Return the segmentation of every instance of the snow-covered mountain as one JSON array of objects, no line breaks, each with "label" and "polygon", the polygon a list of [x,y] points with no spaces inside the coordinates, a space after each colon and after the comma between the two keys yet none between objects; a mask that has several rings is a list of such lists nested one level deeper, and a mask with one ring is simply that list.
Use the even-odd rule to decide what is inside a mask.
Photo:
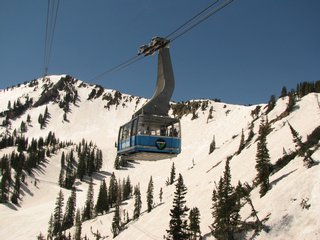
[{"label": "snow-covered mountain", "polygon": [[[179,105],[173,103],[173,108],[181,117],[182,139],[182,153],[176,158],[157,161],[135,161],[129,169],[114,170],[114,162],[116,154],[115,144],[119,127],[130,119],[133,113],[143,105],[147,100],[97,86],[90,85],[69,76],[50,76],[0,91],[0,123],[5,122],[8,105],[26,106],[17,113],[11,113],[10,124],[0,127],[1,138],[16,131],[20,135],[21,121],[26,122],[28,114],[31,120],[24,135],[29,139],[44,137],[51,131],[62,141],[71,141],[77,143],[84,139],[91,141],[103,152],[103,166],[100,172],[94,175],[94,192],[96,201],[101,179],[106,179],[107,184],[113,171],[119,180],[129,176],[133,185],[140,184],[142,199],[142,214],[138,220],[131,221],[115,239],[163,239],[169,224],[175,185],[166,186],[166,180],[169,176],[171,167],[174,161],[177,173],[181,173],[188,190],[186,197],[187,207],[198,207],[201,215],[201,232],[205,239],[214,239],[210,232],[209,226],[213,223],[212,212],[212,192],[223,173],[227,156],[233,156],[230,163],[232,180],[234,187],[239,181],[251,184],[257,174],[255,167],[256,163],[257,140],[259,127],[262,117],[271,123],[272,132],[267,135],[267,142],[271,163],[275,165],[280,158],[296,150],[289,124],[301,135],[303,142],[320,124],[320,94],[312,93],[298,99],[292,111],[288,114],[283,114],[287,108],[289,97],[278,98],[275,107],[266,115],[267,104],[246,106],[227,104],[210,100],[193,100]],[[261,219],[270,216],[266,223],[270,230],[261,232],[254,239],[320,239],[320,164],[310,168],[305,167],[302,157],[297,156],[270,176],[271,189],[261,199],[258,186],[251,193],[252,202]],[[36,170],[29,176],[22,188],[21,198],[18,204],[0,204],[0,239],[35,239],[40,232],[46,236],[50,216],[54,209],[57,196],[60,189],[58,183],[62,150],[58,150],[55,154],[50,156],[41,170]],[[82,226],[82,235],[94,239],[92,232],[98,231],[104,236],[112,238],[111,227],[113,211],[109,213],[84,222]],[[82,208],[86,199],[88,182],[76,180],[77,207]],[[154,182],[155,208],[147,214],[146,193],[150,175]],[[237,154],[243,129],[245,140],[252,129],[254,135],[243,150]],[[45,127],[41,128],[38,121],[39,115],[44,113],[47,107],[50,116]],[[121,211],[126,210],[131,218],[133,213],[133,198],[121,205]],[[319,142],[313,146],[312,158],[319,163],[320,157]],[[241,210],[242,219],[250,218],[251,207],[246,205]],[[11,153],[17,146],[0,149],[0,157]],[[209,155],[209,147],[214,137],[217,148]],[[163,203],[159,204],[159,189],[163,188]],[[65,201],[72,192],[62,188]],[[250,232],[242,239],[251,239],[254,233]]]}]

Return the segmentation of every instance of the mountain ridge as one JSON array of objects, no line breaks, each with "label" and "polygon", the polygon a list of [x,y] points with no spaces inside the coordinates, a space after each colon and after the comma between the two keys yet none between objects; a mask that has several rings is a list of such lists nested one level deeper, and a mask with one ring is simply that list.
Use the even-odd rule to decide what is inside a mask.
[{"label": "mountain ridge", "polygon": [[[114,146],[119,126],[129,120],[134,112],[145,103],[147,99],[127,95],[114,90],[104,89],[97,85],[90,85],[75,79],[65,80],[72,83],[73,88],[60,82],[65,76],[47,76],[48,80],[39,79],[37,84],[33,81],[0,92],[0,112],[6,112],[9,100],[12,106],[19,98],[21,104],[32,98],[34,105],[15,118],[10,120],[10,127],[1,126],[1,136],[7,132],[19,131],[21,122],[27,120],[27,115],[31,116],[31,123],[24,135],[29,138],[45,137],[52,130],[61,140],[77,142],[84,138],[95,143],[103,152],[104,160],[102,176],[108,181],[112,171],[119,179],[129,175],[135,185],[140,183],[142,191],[143,210],[145,210],[145,192],[149,178],[153,176],[156,196],[161,186],[164,190],[164,203],[156,207],[149,213],[144,212],[139,220],[130,222],[127,229],[119,234],[116,239],[151,239],[162,239],[169,224],[169,211],[172,205],[173,186],[165,186],[165,181],[169,174],[171,163],[175,163],[177,171],[183,174],[188,189],[187,206],[199,206],[201,217],[201,230],[206,239],[213,239],[208,227],[213,221],[211,214],[211,196],[213,188],[224,170],[225,161],[228,156],[233,156],[230,164],[233,186],[239,181],[251,183],[256,176],[255,161],[257,135],[261,119],[267,117],[272,124],[272,131],[267,138],[271,162],[273,164],[284,155],[282,151],[290,152],[296,149],[288,124],[289,123],[299,132],[304,142],[319,125],[320,120],[319,93],[311,93],[301,98],[295,103],[295,107],[286,117],[278,118],[287,109],[289,97],[279,98],[272,110],[265,115],[268,104],[245,106],[229,104],[208,100],[191,100],[181,105],[181,109],[174,109],[174,102],[170,113],[180,117],[182,129],[182,153],[177,158],[153,162],[136,162],[127,170],[114,170],[113,165],[116,153]],[[317,177],[320,171],[318,165],[308,169],[304,166],[302,157],[297,156],[269,178],[273,188],[261,199],[257,188],[252,191],[252,199],[262,219],[271,213],[267,224],[271,230],[263,233],[253,239],[304,239],[318,239],[320,231],[316,226],[320,223],[316,216],[320,209],[319,194],[316,190],[320,183]],[[46,233],[47,226],[42,226],[48,223],[59,188],[57,184],[61,151],[48,159],[45,173],[36,172],[34,176],[39,179],[38,188],[30,186],[32,194],[25,194],[16,210],[0,205],[0,211],[4,213],[4,219],[8,220],[23,216],[20,220],[8,227],[0,229],[0,234],[7,239],[34,239],[39,232]],[[113,214],[109,213],[83,223],[83,232],[93,239],[90,227],[106,236],[111,235],[110,230]],[[85,194],[88,184],[77,181],[78,192],[77,207],[82,207],[85,200]],[[51,117],[43,130],[37,120],[39,115],[44,112],[47,106]],[[38,213],[40,219],[31,218],[35,223],[32,232],[29,226],[22,227],[26,222],[27,216],[33,209]],[[238,155],[241,131],[247,140],[252,129],[254,136]],[[133,203],[131,198],[122,208],[132,213]],[[217,148],[209,155],[209,146],[214,136]],[[250,209],[246,205],[241,212],[244,219],[250,215]],[[300,203],[306,199],[311,206],[309,210],[301,208]],[[15,147],[0,150],[0,156],[12,151]],[[96,199],[100,179],[95,179],[95,197]],[[312,156],[319,162],[320,153],[317,149]],[[250,239],[254,233],[248,233],[243,239]],[[65,196],[70,195],[70,191],[63,189]],[[1,116],[0,123],[5,119]],[[13,232],[19,227],[18,233]],[[0,221],[3,226],[5,220]],[[40,205],[38,208],[34,202]],[[29,181],[31,186],[32,177]]]}]

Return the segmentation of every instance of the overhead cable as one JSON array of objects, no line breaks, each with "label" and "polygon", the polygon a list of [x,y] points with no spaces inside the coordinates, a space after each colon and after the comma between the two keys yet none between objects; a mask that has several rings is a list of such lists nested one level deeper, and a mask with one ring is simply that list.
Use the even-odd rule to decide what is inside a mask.
[{"label": "overhead cable", "polygon": [[47,75],[51,57],[53,42],[55,30],[57,19],[59,7],[60,0],[48,0],[47,13],[46,24],[44,53],[44,75]]},{"label": "overhead cable", "polygon": [[[165,37],[170,42],[172,42],[191,30],[198,25],[231,3],[234,0],[215,0],[214,2],[204,9],[191,18],[183,24],[169,34]],[[91,80],[95,80],[115,71],[118,71],[138,61],[145,57],[147,55],[135,55],[135,56],[112,68],[102,73],[91,79]]]}]

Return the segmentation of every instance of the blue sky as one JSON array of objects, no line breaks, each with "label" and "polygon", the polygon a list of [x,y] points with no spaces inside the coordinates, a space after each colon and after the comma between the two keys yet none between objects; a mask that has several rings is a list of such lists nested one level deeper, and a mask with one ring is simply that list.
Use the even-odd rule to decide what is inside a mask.
[{"label": "blue sky", "polygon": [[[171,44],[171,57],[175,74],[176,86],[172,101],[179,101],[203,98],[220,98],[223,102],[243,104],[267,103],[271,94],[279,95],[282,87],[295,88],[296,84],[303,81],[315,81],[320,79],[320,0],[235,0],[231,4]],[[134,56],[141,45],[149,42],[153,36],[166,36],[190,18],[210,4],[210,0],[84,0],[61,0],[58,15],[49,70],[49,74],[69,74],[81,80],[130,94],[149,98],[153,95],[156,79],[156,55],[147,57],[123,70],[109,74],[100,79],[91,81],[97,75]],[[43,0],[22,1],[18,0],[1,0],[0,17],[0,89],[43,76],[44,50],[47,2]]]}]

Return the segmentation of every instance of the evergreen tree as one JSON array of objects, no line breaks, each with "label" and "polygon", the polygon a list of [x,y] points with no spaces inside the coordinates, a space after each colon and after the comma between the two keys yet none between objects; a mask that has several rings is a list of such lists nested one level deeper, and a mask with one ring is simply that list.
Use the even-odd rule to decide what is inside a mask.
[{"label": "evergreen tree", "polygon": [[129,199],[132,194],[132,187],[131,183],[130,178],[128,175],[127,178],[123,187],[123,199],[125,200]]},{"label": "evergreen tree", "polygon": [[52,240],[53,238],[53,234],[54,222],[53,215],[51,214],[48,225],[48,230],[47,234],[48,232],[47,236],[48,240]]},{"label": "evergreen tree", "polygon": [[66,205],[65,214],[63,220],[63,230],[65,230],[72,227],[74,224],[75,217],[76,211],[76,192],[74,187],[70,196],[71,197],[69,197]]},{"label": "evergreen tree", "polygon": [[169,223],[169,230],[166,230],[168,234],[168,239],[177,240],[189,239],[187,228],[187,222],[186,217],[189,210],[186,206],[186,202],[185,197],[187,190],[186,186],[184,185],[183,178],[181,174],[179,174],[178,180],[176,186],[175,184],[176,189],[174,193],[173,206],[173,207],[170,211],[170,215],[171,219]]},{"label": "evergreen tree", "polygon": [[109,205],[107,189],[106,185],[105,180],[103,180],[100,186],[99,192],[95,209],[97,215],[99,214],[103,214],[109,211]]},{"label": "evergreen tree", "polygon": [[62,191],[63,190],[60,190],[56,201],[56,206],[54,211],[53,220],[53,235],[58,235],[60,238],[62,231],[63,211],[64,200],[64,197]]},{"label": "evergreen tree", "polygon": [[135,185],[134,192],[134,200],[135,200],[134,204],[134,208],[133,219],[135,219],[139,218],[141,211],[142,206],[141,195],[140,188],[138,184],[136,187]]},{"label": "evergreen tree", "polygon": [[118,191],[118,186],[116,178],[114,174],[113,172],[110,178],[109,187],[109,204],[111,208],[115,203],[116,203]]},{"label": "evergreen tree", "polygon": [[289,93],[288,96],[289,97],[286,110],[284,111],[288,114],[293,111],[293,109],[296,103],[296,98],[294,94],[295,93]]},{"label": "evergreen tree", "polygon": [[20,125],[20,130],[21,134],[27,132],[27,127],[25,122],[23,120]]},{"label": "evergreen tree", "polygon": [[169,182],[171,186],[174,182],[175,178],[175,173],[176,175],[175,170],[175,165],[173,161],[170,174],[170,182]]},{"label": "evergreen tree", "polygon": [[153,207],[154,202],[153,199],[153,193],[154,187],[152,177],[151,175],[150,180],[148,185],[147,194],[147,211],[150,212],[151,212],[151,211]]},{"label": "evergreen tree", "polygon": [[102,150],[97,149],[96,151],[95,162],[96,171],[99,171],[102,167],[103,161],[103,157]]},{"label": "evergreen tree", "polygon": [[162,187],[160,188],[159,197],[160,203],[162,203],[163,195],[163,191]]},{"label": "evergreen tree", "polygon": [[65,188],[70,189],[72,189],[76,178],[76,174],[73,165],[74,160],[73,156],[73,152],[72,150],[70,154],[67,158],[67,164],[66,169],[65,183]]},{"label": "evergreen tree", "polygon": [[285,86],[283,86],[281,91],[280,98],[282,98],[286,96],[287,96],[287,90]]},{"label": "evergreen tree", "polygon": [[83,221],[91,219],[94,217],[94,198],[93,181],[91,177],[87,193],[87,196],[83,212]]},{"label": "evergreen tree", "polygon": [[20,196],[21,179],[21,177],[22,171],[17,171],[15,175],[15,181],[13,195],[12,193],[11,199],[12,203],[17,204],[18,202],[18,200]]},{"label": "evergreen tree", "polygon": [[42,114],[39,114],[38,121],[39,125],[40,123],[40,128],[43,129],[44,123],[44,119]]},{"label": "evergreen tree", "polygon": [[114,167],[117,171],[118,170],[120,169],[120,156],[118,155],[117,154],[114,162]]},{"label": "evergreen tree", "polygon": [[27,118],[27,120],[26,120],[29,125],[31,124],[31,117],[28,113]]},{"label": "evergreen tree", "polygon": [[255,167],[257,171],[256,183],[259,185],[260,183],[260,197],[264,196],[269,189],[270,187],[269,178],[271,171],[271,166],[270,162],[269,151],[267,147],[267,142],[266,140],[267,132],[265,129],[265,125],[263,121],[262,122],[259,128],[259,134],[257,146],[256,161],[256,165]]},{"label": "evergreen tree", "polygon": [[276,104],[276,99],[275,95],[271,95],[270,99],[267,106],[266,114],[267,114],[273,110]]},{"label": "evergreen tree", "polygon": [[225,170],[223,175],[220,179],[218,184],[213,191],[212,199],[213,203],[212,209],[213,209],[212,215],[214,219],[212,226],[211,224],[212,233],[215,238],[219,240],[234,240],[234,233],[240,232],[240,217],[239,212],[241,208],[241,205],[239,196],[232,186],[231,184],[230,163],[231,158],[228,156],[226,163]]},{"label": "evergreen tree", "polygon": [[213,115],[212,114],[213,110],[213,106],[211,106],[209,110],[209,114],[207,118],[207,124],[211,118],[212,119],[213,119]]},{"label": "evergreen tree", "polygon": [[112,222],[112,229],[111,229],[113,234],[113,238],[114,238],[119,234],[122,229],[121,230],[121,225],[120,208],[120,194],[118,194],[116,203],[114,216]]},{"label": "evergreen tree", "polygon": [[44,114],[44,120],[45,122],[47,118],[48,119],[50,116],[49,112],[48,111],[48,107],[46,106]]},{"label": "evergreen tree", "polygon": [[63,167],[61,167],[59,175],[59,185],[60,187],[64,187],[65,185],[65,171]]},{"label": "evergreen tree", "polygon": [[315,165],[316,163],[312,157],[311,156],[310,152],[309,152],[306,144],[302,142],[302,138],[298,132],[288,123],[291,133],[293,137],[293,141],[297,150],[299,156],[304,157],[303,162],[304,160],[304,165],[308,168],[309,168]]},{"label": "evergreen tree", "polygon": [[201,237],[200,224],[200,212],[198,208],[196,207],[195,207],[191,209],[189,213],[189,229],[191,233],[190,239],[195,240],[199,237],[199,238]]},{"label": "evergreen tree", "polygon": [[212,142],[210,143],[209,154],[211,154],[215,149],[216,147],[215,136],[214,134]]},{"label": "evergreen tree", "polygon": [[86,162],[84,157],[81,153],[79,156],[79,161],[77,171],[77,175],[80,180],[81,181],[82,181],[84,176],[85,176],[86,170]]},{"label": "evergreen tree", "polygon": [[240,154],[242,150],[243,150],[245,146],[244,135],[244,130],[242,129],[240,141],[239,147],[237,153],[238,154]]},{"label": "evergreen tree", "polygon": [[89,176],[91,176],[94,171],[95,173],[96,168],[95,167],[95,160],[94,151],[93,149],[90,153],[89,151],[89,159],[87,167],[88,167],[87,171]]},{"label": "evergreen tree", "polygon": [[40,233],[37,237],[37,240],[46,240],[44,236],[45,235],[42,235],[41,231]]},{"label": "evergreen tree", "polygon": [[3,157],[1,161],[2,165],[2,177],[0,183],[0,203],[4,203],[8,202],[9,198],[9,193],[11,181],[11,169],[10,165],[9,160],[7,157]]},{"label": "evergreen tree", "polygon": [[82,238],[81,239],[82,223],[81,218],[80,209],[77,209],[75,223],[75,234],[74,239],[77,240],[81,240]]}]

